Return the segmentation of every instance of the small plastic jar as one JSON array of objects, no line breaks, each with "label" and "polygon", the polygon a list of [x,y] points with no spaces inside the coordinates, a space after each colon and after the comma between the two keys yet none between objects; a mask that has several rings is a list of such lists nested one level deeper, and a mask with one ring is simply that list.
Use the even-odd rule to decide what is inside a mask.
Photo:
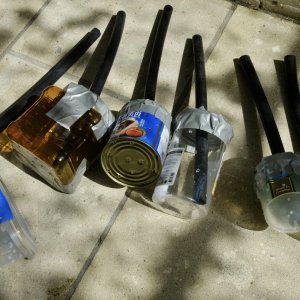
[{"label": "small plastic jar", "polygon": [[255,183],[256,193],[261,203],[266,221],[270,227],[280,232],[289,233],[294,233],[300,231],[300,156],[290,152],[286,152],[264,157],[256,168]]},{"label": "small plastic jar", "polygon": [[[156,185],[152,198],[153,202],[157,203],[166,212],[182,218],[196,219],[200,219],[206,216],[208,211],[221,167],[226,147],[229,143],[233,135],[232,127],[225,121],[222,115],[207,112],[204,108],[195,109],[188,107],[179,114],[176,119],[174,133],[169,146],[160,177]],[[208,151],[207,156],[207,168],[206,199],[205,203],[198,203],[194,198],[193,193],[195,182],[194,177],[197,170],[195,170],[196,148],[196,131],[202,131],[207,132]]]}]

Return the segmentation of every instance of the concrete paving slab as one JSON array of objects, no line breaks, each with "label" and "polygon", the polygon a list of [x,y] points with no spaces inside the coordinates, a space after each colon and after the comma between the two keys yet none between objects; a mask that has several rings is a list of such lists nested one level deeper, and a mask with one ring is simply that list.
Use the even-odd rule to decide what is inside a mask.
[{"label": "concrete paving slab", "polygon": [[85,177],[75,195],[64,195],[55,191],[32,176],[26,174],[1,158],[1,165],[2,175],[14,201],[28,222],[36,241],[38,249],[34,258],[30,261],[20,260],[1,269],[0,281],[5,283],[0,290],[0,299],[24,299],[24,297],[31,299],[62,299],[89,256],[101,233],[104,229],[118,204],[119,191],[115,189],[108,192],[109,188],[99,187],[99,185]]},{"label": "concrete paving slab", "polygon": [[1,1],[0,6],[0,25],[1,29],[0,34],[0,55],[6,49],[8,45],[16,39],[19,33],[23,31],[34,16],[39,10],[43,5],[47,1],[43,0],[35,0],[31,1],[24,5],[24,1]]},{"label": "concrete paving slab", "polygon": [[[107,81],[104,92],[105,96],[111,98],[112,109],[117,110],[131,97],[145,47],[158,10],[163,8],[164,4],[160,1],[144,2],[126,1],[114,1],[113,3],[94,1],[81,2],[53,0],[43,11],[39,17],[14,46],[13,50],[24,55],[35,58],[43,62],[51,65],[77,41],[78,37],[82,36],[93,27],[97,27],[103,32],[111,16],[119,10],[124,10],[127,14],[123,37],[114,64]],[[214,43],[213,38],[226,16],[234,5],[229,2],[221,0],[205,1],[206,0],[187,2],[174,0],[169,2],[174,8],[165,44],[159,76],[157,98],[169,108],[174,94],[179,67],[179,63],[174,63],[180,61],[185,39],[196,33],[203,34],[205,48]],[[70,70],[72,75],[80,76],[83,68],[88,60],[87,55],[78,65]],[[92,47],[88,53],[92,53],[94,48]]]},{"label": "concrete paving slab", "polygon": [[[124,189],[109,187],[111,183],[106,177],[101,176],[97,164],[83,179],[74,194],[68,195],[56,191],[45,183],[32,172],[19,164],[14,160],[10,160],[0,157],[1,176],[6,184],[12,198],[23,215],[28,222],[37,243],[37,253],[31,261],[20,260],[13,264],[1,268],[0,277],[2,284],[0,288],[0,299],[57,299],[62,298],[88,258],[92,250],[111,218],[121,199]],[[11,55],[7,55],[2,59],[0,67],[3,71],[0,76],[1,94],[1,111],[10,104],[44,74],[45,70],[31,65]],[[57,84],[62,87],[69,82],[69,78],[62,78]]]},{"label": "concrete paving slab", "polygon": [[1,168],[1,175],[7,185],[13,200],[28,222],[37,244],[37,253],[31,261],[21,260],[1,268],[0,280],[5,283],[0,290],[0,299],[35,299],[62,299],[77,276],[90,254],[100,235],[105,228],[118,204],[120,190],[106,188],[85,177],[83,179],[75,194],[71,195],[65,195],[55,191],[33,176],[26,174],[5,160],[1,158],[0,164]]},{"label": "concrete paving slab", "polygon": [[[267,94],[286,148],[291,151],[292,147],[285,116],[277,77],[273,60],[283,59],[284,55],[292,53],[300,55],[298,46],[299,26],[263,13],[242,7],[238,7],[227,26],[220,40],[207,63],[209,109],[223,114],[231,123],[235,132],[235,137],[227,152],[212,206],[212,210],[207,219],[196,222],[188,222],[172,217],[130,200],[126,204],[110,233],[95,258],[76,291],[73,299],[169,299],[296,299],[300,297],[299,289],[295,288],[300,278],[299,235],[289,235],[278,233],[267,227],[253,189],[254,168],[264,154],[269,156],[270,152],[261,127],[255,125],[256,112],[253,106],[240,95],[233,60],[244,54],[250,54]],[[131,193],[132,198],[141,202],[146,194]]]},{"label": "concrete paving slab", "polygon": [[187,299],[295,299],[299,297],[299,292],[295,287],[300,278],[298,253],[300,248],[299,241],[283,234],[276,233],[270,229],[263,231],[255,232],[242,229],[226,221],[215,214],[210,214],[208,218],[201,222],[186,222],[161,213],[129,200],[97,255],[72,299]]}]

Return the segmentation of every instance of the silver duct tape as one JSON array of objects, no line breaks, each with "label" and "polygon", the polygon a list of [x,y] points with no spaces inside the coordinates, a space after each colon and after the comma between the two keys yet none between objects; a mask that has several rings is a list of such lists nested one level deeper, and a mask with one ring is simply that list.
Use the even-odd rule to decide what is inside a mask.
[{"label": "silver duct tape", "polygon": [[295,154],[291,152],[283,152],[285,153],[280,153],[265,157],[261,161],[256,168],[256,173],[255,177],[256,187],[257,191],[262,191],[265,187],[267,183],[280,177],[291,175],[300,175],[300,156]]},{"label": "silver duct tape", "polygon": [[115,119],[113,115],[104,102],[95,94],[83,86],[74,83],[70,83],[65,89],[66,93],[60,100],[46,115],[63,127],[69,130],[72,125],[87,111],[94,107],[100,113],[102,117],[100,122],[93,127],[94,133],[96,138],[99,139],[103,136],[109,127],[114,121]]},{"label": "silver duct tape", "polygon": [[103,101],[99,98],[98,99],[95,106],[96,110],[101,114],[101,120],[97,124],[92,127],[92,129],[97,140],[98,140],[107,132],[108,128],[112,125],[115,120],[115,118],[109,109]]},{"label": "silver duct tape", "polygon": [[147,99],[138,99],[129,102],[124,105],[119,114],[120,116],[129,112],[138,111],[146,112],[151,114],[153,115],[161,121],[162,121],[168,130],[170,131],[170,128],[172,120],[170,113],[162,106],[155,101]]},{"label": "silver duct tape", "polygon": [[227,145],[228,145],[233,137],[233,130],[231,126],[224,118],[221,114],[212,113],[205,110],[204,107],[197,108],[186,107],[177,117],[175,121],[175,130],[185,129],[189,128],[190,129],[199,129],[207,132],[217,137]]}]

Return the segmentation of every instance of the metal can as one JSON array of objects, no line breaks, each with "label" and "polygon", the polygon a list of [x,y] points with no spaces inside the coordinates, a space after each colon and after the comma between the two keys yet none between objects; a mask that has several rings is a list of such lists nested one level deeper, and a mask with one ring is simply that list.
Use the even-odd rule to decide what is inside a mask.
[{"label": "metal can", "polygon": [[151,184],[159,177],[166,154],[170,136],[171,116],[166,109],[154,101],[147,99],[132,100],[122,108],[110,138],[101,155],[101,163],[104,170],[110,178],[122,185],[135,188],[143,187]]}]

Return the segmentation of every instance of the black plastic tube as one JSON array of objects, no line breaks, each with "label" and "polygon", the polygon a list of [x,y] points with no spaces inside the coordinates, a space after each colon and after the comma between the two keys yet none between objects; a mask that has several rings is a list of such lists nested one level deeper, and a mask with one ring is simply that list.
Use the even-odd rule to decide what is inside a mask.
[{"label": "black plastic tube", "polygon": [[37,100],[40,95],[45,88],[53,84],[80,58],[97,39],[100,35],[100,32],[96,27],[89,32],[56,64],[37,82],[26,92],[10,106],[6,109],[0,114],[0,132],[4,130],[11,122],[17,118],[32,104],[32,100]]},{"label": "black plastic tube", "polygon": [[105,83],[108,76],[116,55],[123,32],[126,15],[124,11],[119,11],[116,16],[114,27],[106,51],[102,64],[99,69],[95,77],[92,85],[90,90],[96,94],[100,95],[103,89]]},{"label": "black plastic tube", "polygon": [[173,9],[171,5],[166,5],[163,11],[156,34],[151,56],[147,77],[145,88],[145,93],[144,98],[146,99],[155,100],[156,89],[157,83],[158,74],[160,63],[163,48],[165,39]]},{"label": "black plastic tube", "polygon": [[139,99],[143,99],[145,94],[145,87],[148,74],[149,67],[153,46],[155,39],[156,34],[161,18],[161,17],[163,10],[158,10],[157,14],[150,33],[141,64],[139,70],[132,95],[131,100]]},{"label": "black plastic tube", "polygon": [[203,45],[202,41],[202,37],[199,35],[194,35],[193,38],[194,63],[195,69],[195,81],[196,103],[196,108],[198,108],[202,106],[207,110],[207,91],[206,84],[205,63]]},{"label": "black plastic tube", "polygon": [[297,74],[296,57],[295,55],[288,55],[284,57],[284,58],[286,74],[287,94],[287,100],[290,107],[291,112],[295,121],[297,133],[300,134],[300,94],[299,90]]},{"label": "black plastic tube", "polygon": [[267,138],[272,154],[280,153],[285,152],[283,144],[276,124],[269,104],[252,62],[248,55],[240,56],[240,61],[250,90],[251,92],[262,122]]},{"label": "black plastic tube", "polygon": [[178,114],[189,105],[189,102],[192,84],[193,74],[194,69],[193,54],[193,50],[192,39],[187,39],[185,45],[180,68],[176,89],[171,115],[174,122]]},{"label": "black plastic tube", "polygon": [[[208,165],[208,133],[200,130],[196,130],[195,145],[196,150],[194,172],[194,178],[193,197],[196,202],[200,204],[205,204],[206,202],[207,187]],[[196,108],[203,107],[207,110],[207,94],[206,83],[205,66],[204,53],[202,39],[200,35],[194,35],[193,38],[194,65],[195,69],[195,86]]]}]

